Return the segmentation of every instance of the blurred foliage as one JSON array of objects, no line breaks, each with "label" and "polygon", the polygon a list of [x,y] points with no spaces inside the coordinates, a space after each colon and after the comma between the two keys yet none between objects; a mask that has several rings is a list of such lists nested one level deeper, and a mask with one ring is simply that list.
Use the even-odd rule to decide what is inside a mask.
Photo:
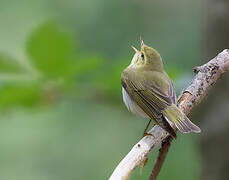
[{"label": "blurred foliage", "polygon": [[62,32],[60,28],[56,24],[52,23],[48,23],[43,25],[37,30],[33,32],[28,41],[27,46],[27,50],[29,57],[36,68],[48,79],[73,76],[74,72],[75,62],[72,56],[73,54],[73,43],[70,37],[66,32]]},{"label": "blurred foliage", "polygon": [[7,84],[2,86],[0,90],[0,97],[1,101],[0,104],[2,109],[9,108],[13,106],[24,106],[22,105],[29,107],[33,106],[36,102],[36,104],[40,102],[41,100],[41,91],[39,86],[38,88],[35,84],[31,85],[19,85]]},{"label": "blurred foliage", "polygon": [[[4,72],[11,73],[16,77],[21,74],[31,77],[30,83],[27,83],[22,79],[16,83],[10,79],[4,79],[0,88],[0,96],[4,97],[0,104],[3,107],[9,107],[9,105],[30,105],[40,103],[46,103],[50,95],[56,94],[58,96],[61,91],[62,95],[66,91],[73,91],[77,92],[77,87],[81,86],[80,83],[91,83],[98,72],[103,72],[102,69],[103,59],[97,55],[87,53],[87,56],[74,51],[76,47],[71,40],[70,33],[66,31],[54,22],[48,22],[43,24],[37,29],[33,31],[29,38],[27,45],[27,53],[29,58],[29,62],[33,68],[35,72],[28,72],[25,68],[21,67],[19,61],[12,60],[5,56],[0,57],[0,68],[1,72],[0,76],[5,77]],[[106,77],[104,73],[102,77]],[[12,74],[6,74],[9,76]]]}]

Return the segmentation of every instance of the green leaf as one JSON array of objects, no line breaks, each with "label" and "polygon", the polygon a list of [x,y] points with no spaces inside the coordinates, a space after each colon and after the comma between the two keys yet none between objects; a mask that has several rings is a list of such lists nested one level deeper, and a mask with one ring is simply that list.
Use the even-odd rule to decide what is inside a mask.
[{"label": "green leaf", "polygon": [[0,87],[0,100],[1,98],[0,104],[0,108],[5,108],[13,106],[31,106],[37,104],[41,99],[41,89],[37,86],[33,84],[29,85],[30,84],[24,85],[18,85],[20,84],[15,85],[9,84],[5,84]]},{"label": "green leaf", "polygon": [[73,44],[70,37],[68,33],[63,31],[57,24],[50,22],[52,23],[47,23],[41,26],[40,28],[33,32],[27,44],[27,49],[29,56],[33,62],[36,68],[41,72],[47,76],[44,77],[52,78],[56,78],[68,76],[73,73],[69,71],[74,62],[72,58]]}]

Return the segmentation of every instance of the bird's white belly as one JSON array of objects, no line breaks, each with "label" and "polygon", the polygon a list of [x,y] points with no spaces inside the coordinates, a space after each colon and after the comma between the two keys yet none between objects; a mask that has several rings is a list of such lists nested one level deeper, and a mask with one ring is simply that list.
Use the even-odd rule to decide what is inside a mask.
[{"label": "bird's white belly", "polygon": [[134,114],[144,117],[148,117],[148,115],[136,104],[137,103],[133,101],[128,94],[124,88],[122,88],[123,100],[128,110]]}]

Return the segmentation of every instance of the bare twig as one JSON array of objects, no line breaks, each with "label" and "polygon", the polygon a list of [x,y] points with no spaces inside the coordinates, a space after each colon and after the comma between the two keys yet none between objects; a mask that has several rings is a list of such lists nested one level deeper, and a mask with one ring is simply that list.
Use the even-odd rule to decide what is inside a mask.
[{"label": "bare twig", "polygon": [[[210,88],[214,85],[217,80],[224,72],[229,71],[229,50],[225,49],[213,59],[207,63],[199,67],[195,68],[197,74],[192,81],[187,89],[183,91],[178,101],[178,105],[187,116],[195,106],[199,104],[206,95]],[[157,125],[155,125],[149,132],[154,136],[146,136],[141,139],[131,150],[126,156],[119,164],[114,171],[108,180],[128,180],[131,174],[136,167],[142,162],[143,162],[150,152],[164,140],[169,135],[164,130]]]},{"label": "bare twig", "polygon": [[171,144],[171,142],[173,138],[170,136],[169,136],[164,140],[163,140],[161,144],[162,144],[160,149],[159,150],[159,154],[157,158],[157,160],[154,166],[150,175],[149,180],[156,180],[157,177],[159,173],[164,161],[166,157]]}]

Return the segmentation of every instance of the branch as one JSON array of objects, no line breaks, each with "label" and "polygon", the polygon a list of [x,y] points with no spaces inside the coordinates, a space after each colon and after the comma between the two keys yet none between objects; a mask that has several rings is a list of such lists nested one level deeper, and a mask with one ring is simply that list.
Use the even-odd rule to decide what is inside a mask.
[{"label": "branch", "polygon": [[171,143],[173,139],[171,136],[169,136],[164,140],[163,140],[161,144],[162,144],[160,149],[159,150],[159,154],[158,156],[155,164],[150,175],[149,180],[156,180],[157,177],[159,173],[165,159],[167,155],[169,149],[171,145]]},{"label": "branch", "polygon": [[[194,68],[194,71],[197,73],[187,89],[181,93],[181,95],[178,101],[178,105],[187,116],[195,106],[199,104],[206,95],[211,87],[215,84],[217,80],[224,72],[229,71],[229,50],[225,48],[225,50],[218,54],[217,56],[207,63],[201,66]],[[145,160],[149,153],[165,139],[169,134],[163,130],[160,126],[156,125],[148,132],[154,136],[146,136],[141,139],[131,150],[126,156],[119,164],[114,171],[108,180],[128,180],[130,176],[133,171],[139,164]]]}]

